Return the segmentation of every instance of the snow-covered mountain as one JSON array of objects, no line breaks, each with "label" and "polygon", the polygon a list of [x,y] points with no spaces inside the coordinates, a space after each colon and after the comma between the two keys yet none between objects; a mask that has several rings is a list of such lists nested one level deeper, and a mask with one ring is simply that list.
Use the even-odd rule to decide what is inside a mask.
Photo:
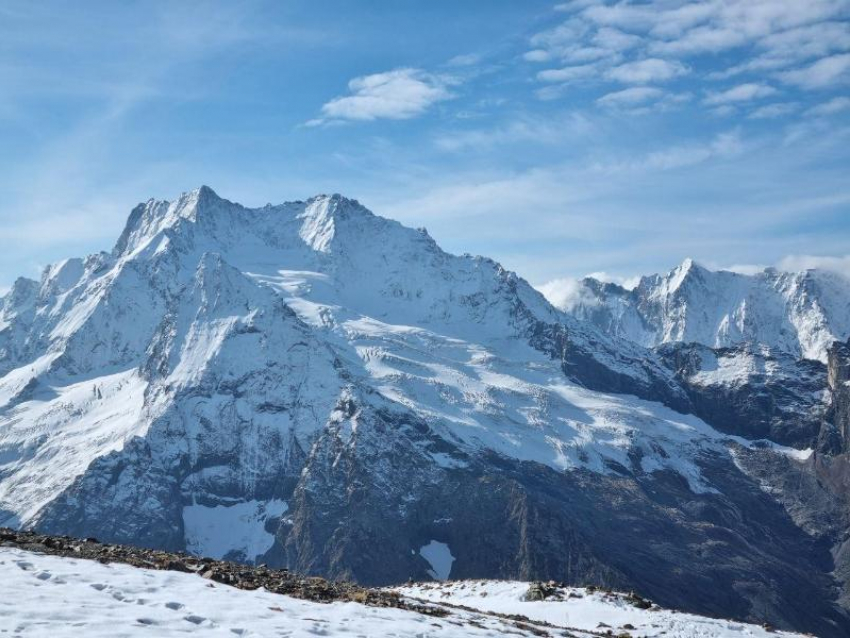
[{"label": "snow-covered mountain", "polygon": [[[171,202],[150,200],[134,209],[113,251],[51,265],[37,282],[20,278],[0,306],[0,523],[267,564],[376,584],[440,577],[552,578],[639,591],[669,606],[840,636],[849,626],[850,553],[838,551],[848,528],[847,491],[840,488],[845,430],[826,365],[746,351],[739,354],[655,351],[560,311],[522,279],[487,258],[449,255],[426,233],[374,215],[358,203],[336,195],[254,209],[228,202],[204,186]],[[828,471],[817,441],[824,418],[832,429]],[[785,377],[761,373],[779,360]],[[732,361],[737,373],[710,374]],[[798,380],[790,396],[781,378]]]},{"label": "snow-covered mountain", "polygon": [[642,277],[634,289],[628,290],[619,285],[586,278],[568,295],[562,295],[558,301],[561,308],[573,316],[589,321],[609,334],[617,335],[648,347],[671,342],[694,342],[717,348],[745,344],[766,346],[773,350],[825,362],[829,346],[836,341],[846,341],[850,336],[850,278],[834,272],[815,269],[799,272],[785,272],[769,268],[753,276],[725,271],[711,271],[687,258],[680,266],[665,274]]},{"label": "snow-covered mountain", "polygon": [[[246,591],[223,585],[213,585],[194,574],[150,570],[26,552],[15,549],[0,549],[0,633],[36,636],[110,638],[117,636],[154,635],[160,638],[175,636],[330,636],[352,638],[363,636],[432,637],[553,637],[594,638],[606,627],[619,628],[618,635],[675,636],[682,638],[775,638],[800,636],[731,621],[706,618],[661,609],[643,610],[627,603],[623,595],[557,590],[550,600],[529,603],[522,599],[529,588],[528,583],[475,582],[444,589],[415,586],[401,591],[402,595],[428,600],[429,613],[369,606],[352,602],[319,603],[261,591]],[[528,616],[520,623],[512,614]]]}]

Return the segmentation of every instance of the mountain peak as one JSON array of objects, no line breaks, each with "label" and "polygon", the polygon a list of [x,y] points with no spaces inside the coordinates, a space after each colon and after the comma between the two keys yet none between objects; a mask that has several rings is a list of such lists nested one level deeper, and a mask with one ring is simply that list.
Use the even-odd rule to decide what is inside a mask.
[{"label": "mountain peak", "polygon": [[202,185],[190,192],[195,194],[199,197],[210,197],[218,199],[221,199],[215,192],[212,188],[206,185]]},{"label": "mountain peak", "polygon": [[308,199],[306,203],[308,207],[315,206],[323,206],[323,213],[339,217],[353,217],[362,216],[371,218],[376,216],[367,208],[356,199],[346,197],[338,193],[329,195],[325,194],[318,194]]},{"label": "mountain peak", "polygon": [[204,185],[183,193],[172,201],[152,199],[137,205],[130,214],[124,230],[113,251],[116,256],[127,254],[144,246],[156,235],[185,221],[197,223],[209,221],[236,213],[278,213],[294,209],[302,223],[301,236],[306,243],[319,252],[327,252],[335,233],[335,227],[341,222],[347,223],[354,220],[372,220],[379,219],[358,201],[337,193],[316,195],[306,200],[274,205],[270,204],[256,209],[248,208],[221,197],[209,186]]},{"label": "mountain peak", "polygon": [[202,185],[190,191],[181,194],[179,198],[171,204],[170,208],[173,207],[179,216],[194,219],[204,211],[222,204],[232,205],[232,202],[220,197],[210,186]]},{"label": "mountain peak", "polygon": [[146,202],[138,204],[132,211],[112,254],[118,256],[132,252],[141,247],[159,233],[178,224],[182,220],[197,221],[200,215],[219,208],[228,207],[241,207],[217,195],[213,189],[204,184],[193,190],[181,193],[179,197],[173,201],[150,199]]},{"label": "mountain peak", "polygon": [[695,262],[692,258],[689,257],[684,259],[682,263],[671,271],[667,276],[668,284],[668,288],[671,292],[678,290],[686,281],[699,277],[703,274],[708,272],[705,268]]},{"label": "mountain peak", "polygon": [[709,269],[704,266],[690,257],[686,257],[674,270],[684,273],[697,273],[710,272]]},{"label": "mountain peak", "polygon": [[0,296],[0,315],[6,309],[10,311],[25,305],[33,303],[38,293],[39,287],[39,282],[29,278],[23,277],[18,277],[15,281],[10,289],[4,296]]}]

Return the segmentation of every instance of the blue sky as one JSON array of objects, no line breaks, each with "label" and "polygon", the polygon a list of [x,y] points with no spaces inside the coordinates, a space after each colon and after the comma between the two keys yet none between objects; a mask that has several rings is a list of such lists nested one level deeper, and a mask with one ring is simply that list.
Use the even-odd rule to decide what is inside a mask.
[{"label": "blue sky", "polygon": [[759,265],[849,267],[850,255],[850,0],[575,1],[559,4],[538,1],[342,0],[267,2],[42,2],[5,0],[0,15],[0,291],[19,275],[34,276],[51,261],[111,248],[132,206],[150,197],[171,198],[202,183],[247,206],[304,198],[324,191],[356,197],[376,212],[428,230],[445,249],[492,256],[536,284],[603,271],[614,280],[667,269],[689,256],[709,266],[749,269]]}]

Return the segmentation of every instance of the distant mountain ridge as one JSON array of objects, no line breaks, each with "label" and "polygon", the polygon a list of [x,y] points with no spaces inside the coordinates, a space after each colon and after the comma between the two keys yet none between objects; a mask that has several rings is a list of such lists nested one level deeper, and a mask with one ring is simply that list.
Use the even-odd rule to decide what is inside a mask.
[{"label": "distant mountain ridge", "polygon": [[555,580],[636,590],[669,606],[841,636],[850,628],[850,552],[840,551],[850,525],[850,505],[842,481],[849,476],[850,418],[844,350],[830,349],[826,363],[740,346],[723,350],[672,342],[654,350],[554,307],[522,278],[487,258],[446,254],[428,234],[373,214],[358,202],[335,194],[260,208],[245,208],[202,187],[171,201],[148,200],[135,208],[113,250],[49,266],[38,282],[21,278],[0,302],[0,524],[273,565],[376,585],[448,576]]},{"label": "distant mountain ridge", "polygon": [[561,307],[571,315],[594,324],[608,334],[625,338],[648,347],[674,342],[693,342],[717,348],[744,344],[765,346],[775,351],[826,362],[828,348],[836,341],[845,342],[850,336],[850,278],[834,272],[816,269],[799,272],[785,272],[772,268],[753,275],[724,271],[712,271],[687,258],[682,264],[665,274],[642,277],[635,288],[628,290],[616,284],[602,282],[591,277],[581,280],[579,287]]}]

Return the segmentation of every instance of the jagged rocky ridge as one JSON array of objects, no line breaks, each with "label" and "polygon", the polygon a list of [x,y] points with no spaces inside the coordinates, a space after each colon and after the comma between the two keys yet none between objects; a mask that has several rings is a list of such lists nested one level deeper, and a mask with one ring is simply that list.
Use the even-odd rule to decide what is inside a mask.
[{"label": "jagged rocky ridge", "polygon": [[[839,488],[845,461],[840,393],[822,363],[794,373],[795,359],[781,360],[795,386],[758,373],[774,356],[748,351],[652,351],[557,310],[523,280],[487,258],[448,255],[425,233],[373,215],[356,202],[335,195],[256,209],[243,208],[202,187],[171,202],[150,201],[136,208],[113,251],[50,266],[39,283],[20,279],[2,303],[0,341],[0,518],[5,524],[277,566],[374,585],[428,578],[436,569],[424,547],[441,547],[451,577],[553,579],[635,590],[666,605],[838,636],[847,632],[846,497]],[[733,385],[713,372],[738,359],[751,362]]]}]

